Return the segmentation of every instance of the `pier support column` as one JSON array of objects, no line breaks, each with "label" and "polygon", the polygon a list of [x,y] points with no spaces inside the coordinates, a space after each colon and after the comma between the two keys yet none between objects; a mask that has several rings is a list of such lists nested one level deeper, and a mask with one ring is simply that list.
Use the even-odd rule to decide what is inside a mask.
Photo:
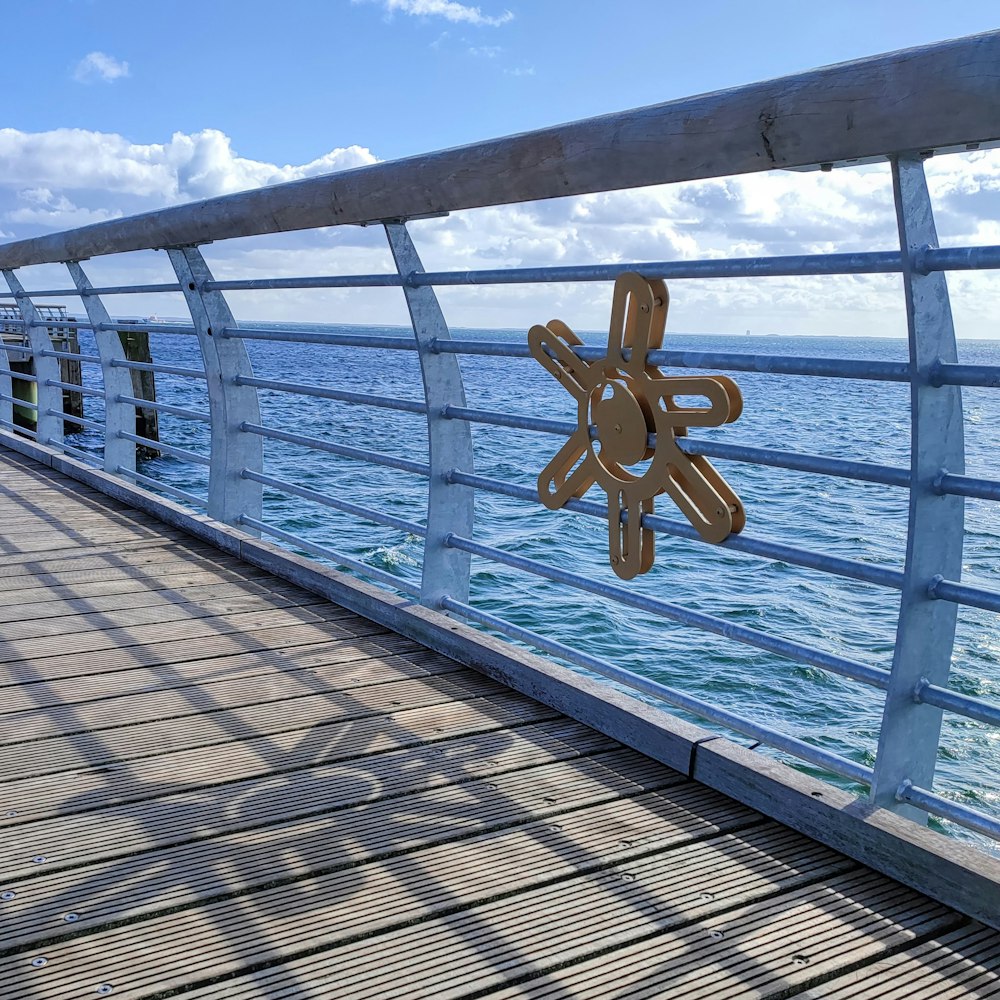
[{"label": "pier support column", "polygon": [[403,280],[403,289],[410,315],[421,366],[427,409],[430,472],[421,595],[421,604],[438,609],[442,598],[448,596],[463,602],[468,602],[470,579],[470,555],[445,544],[449,532],[471,537],[474,517],[474,490],[450,482],[451,471],[473,472],[473,448],[470,425],[464,421],[449,419],[443,415],[447,406],[466,407],[464,388],[458,357],[435,351],[436,342],[450,340],[450,334],[434,290],[429,285],[415,285],[408,279],[424,270],[404,222],[386,222],[385,230],[398,272]]},{"label": "pier support column", "polygon": [[36,431],[38,443],[56,448],[61,448],[64,434],[63,393],[61,387],[52,384],[61,381],[61,372],[59,360],[51,355],[54,349],[46,324],[42,322],[29,295],[25,291],[13,270],[4,269],[3,274],[25,325],[24,329],[30,346],[37,392],[36,396],[37,412]]},{"label": "pier support column", "polygon": [[214,279],[203,257],[195,246],[167,250],[177,276],[195,327],[205,366],[211,422],[211,459],[208,496],[209,517],[240,527],[252,534],[256,533],[242,525],[240,519],[244,515],[260,520],[262,513],[262,485],[242,476],[244,470],[263,473],[263,443],[261,437],[241,430],[243,422],[260,424],[259,402],[256,388],[239,384],[235,379],[254,375],[245,346],[238,335],[236,322],[222,293],[204,289],[204,284]]},{"label": "pier support column", "polygon": [[957,386],[934,386],[933,376],[936,365],[958,360],[946,278],[942,272],[922,273],[918,262],[922,250],[939,246],[921,157],[894,157],[892,167],[907,313],[911,379],[911,475],[906,559],[894,657],[884,710],[871,794],[875,804],[925,823],[927,814],[901,800],[908,783],[930,791],[932,785],[942,721],[942,710],[919,702],[918,692],[923,682],[947,686],[957,619],[957,605],[933,597],[935,578],[960,579],[964,536],[964,498],[938,493],[935,484],[943,472],[964,473],[964,433],[961,389]]}]

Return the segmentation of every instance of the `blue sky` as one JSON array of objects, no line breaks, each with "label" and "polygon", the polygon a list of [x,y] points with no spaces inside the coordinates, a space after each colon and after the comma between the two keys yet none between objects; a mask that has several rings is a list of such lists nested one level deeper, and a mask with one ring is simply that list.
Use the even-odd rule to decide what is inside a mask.
[{"label": "blue sky", "polygon": [[[0,233],[14,239],[242,188],[403,156],[767,78],[875,53],[995,28],[996,2],[747,2],[676,3],[641,0],[595,3],[554,0],[466,3],[455,0],[239,0],[148,2],[119,0],[34,0],[5,10],[8,40],[0,70],[7,100],[0,135]],[[892,218],[885,213],[885,169],[820,178],[715,182],[689,192],[648,192],[548,206],[518,214],[488,211],[413,230],[434,266],[476,266],[795,251],[786,238],[793,207],[808,222],[801,248],[819,249],[892,242]],[[268,261],[262,245],[213,251],[219,273],[382,269],[386,260],[376,235],[279,240]],[[1000,159],[987,153],[970,165],[939,165],[943,237],[991,239],[997,196]],[[794,315],[810,295],[790,294],[786,308],[777,307],[774,286],[752,294],[745,315],[725,311],[731,290],[691,293],[682,328],[796,331]],[[527,320],[542,300],[508,291],[496,296],[453,296],[456,323],[512,326]],[[898,320],[877,319],[890,281],[850,284],[854,306],[868,317],[863,328],[891,335],[902,333]],[[582,325],[598,325],[607,289],[565,289],[555,304],[579,305]],[[258,299],[241,306],[257,315],[307,319],[308,303]],[[832,333],[837,324],[834,282],[810,331]],[[964,335],[996,336],[985,307],[969,310]],[[371,313],[348,296],[314,301],[339,304],[344,318],[359,322]],[[971,184],[983,207],[947,213]],[[373,315],[373,321],[403,320],[397,303]],[[686,225],[671,224],[682,207]]]}]

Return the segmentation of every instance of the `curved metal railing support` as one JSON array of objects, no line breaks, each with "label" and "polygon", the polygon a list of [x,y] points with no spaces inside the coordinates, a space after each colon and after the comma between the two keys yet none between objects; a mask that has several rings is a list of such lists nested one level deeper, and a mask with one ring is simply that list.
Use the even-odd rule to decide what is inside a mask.
[{"label": "curved metal railing support", "polygon": [[24,289],[13,270],[4,269],[3,274],[25,325],[24,329],[31,351],[37,383],[37,421],[36,432],[39,443],[59,448],[63,443],[64,432],[63,421],[63,398],[62,389],[50,383],[60,381],[61,373],[58,359],[49,355],[54,349],[47,325],[42,322],[29,295]]},{"label": "curved metal railing support", "polygon": [[126,354],[118,333],[110,327],[112,321],[101,299],[94,291],[89,279],[78,262],[67,262],[66,266],[78,290],[93,331],[100,359],[105,395],[104,470],[115,475],[121,469],[134,472],[136,468],[136,451],[134,443],[122,435],[136,433],[135,408],[121,401],[121,397],[133,395],[132,377],[130,371],[112,363],[127,361]]},{"label": "curved metal railing support", "polygon": [[458,356],[436,352],[435,341],[450,340],[450,334],[435,292],[430,286],[413,284],[409,276],[425,271],[405,225],[400,222],[386,222],[384,226],[396,266],[401,278],[418,350],[427,408],[430,468],[427,519],[420,603],[438,609],[445,597],[468,601],[471,555],[445,544],[449,533],[471,536],[474,522],[474,492],[470,487],[449,482],[449,475],[456,470],[472,474],[474,470],[473,445],[469,423],[448,419],[444,414],[448,406],[466,407],[465,392]]},{"label": "curved metal railing support", "polygon": [[222,292],[203,290],[204,283],[212,280],[212,275],[200,251],[194,246],[167,250],[178,279],[195,328],[205,365],[211,421],[211,458],[207,509],[209,516],[229,524],[240,525],[242,516],[260,519],[262,515],[262,485],[241,475],[244,469],[258,473],[263,471],[263,446],[261,437],[241,430],[244,423],[260,424],[259,400],[256,388],[236,381],[239,377],[250,378],[253,373],[244,342],[236,336],[226,337],[223,331],[236,328],[237,324]]},{"label": "curved metal railing support", "polygon": [[964,441],[961,387],[932,385],[934,366],[958,360],[946,276],[941,272],[921,273],[915,264],[920,251],[937,246],[937,235],[921,157],[903,156],[892,158],[895,200],[903,263],[911,374],[911,481],[905,569],[894,656],[884,710],[871,794],[875,803],[924,822],[927,814],[904,802],[905,783],[931,788],[942,721],[942,709],[919,702],[917,692],[925,683],[947,686],[957,618],[957,604],[933,598],[932,588],[936,576],[958,581],[961,572],[964,531],[964,497],[940,494],[934,486],[941,473],[964,473]]}]

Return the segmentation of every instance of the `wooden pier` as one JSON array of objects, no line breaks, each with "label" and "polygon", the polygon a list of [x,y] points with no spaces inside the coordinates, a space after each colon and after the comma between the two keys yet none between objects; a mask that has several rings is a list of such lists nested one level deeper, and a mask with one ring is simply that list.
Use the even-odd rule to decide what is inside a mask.
[{"label": "wooden pier", "polygon": [[661,997],[946,998],[1000,996],[1000,933],[911,890],[523,694],[9,450],[0,449],[0,824],[0,981],[4,1000],[91,997],[299,998],[424,997]]}]

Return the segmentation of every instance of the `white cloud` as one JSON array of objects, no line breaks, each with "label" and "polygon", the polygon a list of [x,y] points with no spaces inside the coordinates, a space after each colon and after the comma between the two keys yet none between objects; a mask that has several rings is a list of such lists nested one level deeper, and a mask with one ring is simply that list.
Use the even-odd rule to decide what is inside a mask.
[{"label": "white cloud", "polygon": [[[772,172],[452,213],[451,217],[414,222],[411,228],[426,268],[437,270],[635,262],[896,249],[898,244],[888,164],[820,173]],[[364,146],[339,147],[306,163],[278,165],[237,155],[228,136],[217,130],[175,134],[161,144],[135,144],[118,135],[67,129],[35,134],[0,128],[0,226],[21,238],[188,201],[370,164],[377,158]],[[669,330],[676,331],[904,335],[905,317],[898,275],[803,278],[672,280]],[[380,228],[338,227],[216,244],[205,251],[218,273],[234,277],[384,272],[394,270]],[[457,326],[520,328],[558,316],[580,331],[606,328],[610,298],[608,283],[443,288],[439,292],[449,322]],[[935,158],[927,166],[941,241],[947,245],[1000,244],[1000,150]],[[358,323],[406,323],[405,307],[398,289],[352,291],[244,293],[233,300],[240,317]],[[952,274],[949,281],[960,336],[1000,337],[1000,273]],[[110,270],[140,266],[127,257],[92,261],[94,269]],[[163,314],[166,310],[153,300],[133,308]],[[134,255],[153,262],[162,255]]]},{"label": "white cloud", "polygon": [[113,82],[118,79],[129,76],[129,64],[99,51],[94,51],[85,56],[76,66],[72,77],[79,82],[92,82],[96,80],[107,82]]},{"label": "white cloud", "polygon": [[493,27],[500,26],[513,20],[514,16],[509,9],[498,15],[484,14],[480,7],[460,3],[455,0],[353,0],[354,3],[365,2],[378,2],[389,14],[400,13],[414,16],[441,17],[451,22]]},{"label": "white cloud", "polygon": [[7,213],[6,217],[10,222],[56,228],[72,228],[120,217],[124,214],[121,210],[107,209],[90,209],[78,206],[71,201],[64,195],[56,195],[47,188],[25,189],[19,193],[20,200],[25,203],[24,207],[14,209]]},{"label": "white cloud", "polygon": [[31,134],[12,129],[0,129],[0,187],[39,188],[87,191],[111,201],[152,199],[159,205],[204,198],[368,164],[376,160],[370,151],[358,145],[335,149],[306,164],[281,166],[241,157],[234,152],[228,135],[210,128],[194,134],[175,133],[167,144],[134,144],[119,135],[76,129],[63,129]]}]

